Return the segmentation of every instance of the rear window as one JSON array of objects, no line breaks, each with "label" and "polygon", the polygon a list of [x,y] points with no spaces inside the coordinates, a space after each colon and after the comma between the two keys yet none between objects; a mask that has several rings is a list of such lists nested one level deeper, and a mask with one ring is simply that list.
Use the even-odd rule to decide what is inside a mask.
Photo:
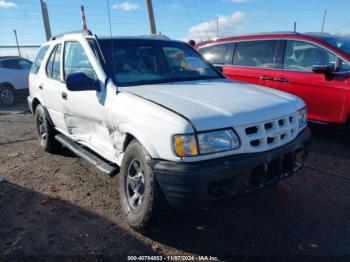
[{"label": "rear window", "polygon": [[277,55],[278,53],[278,40],[264,40],[262,41],[253,41],[241,42],[237,43],[233,61],[233,65],[242,66],[256,67],[263,68],[279,68],[280,66]]},{"label": "rear window", "polygon": [[37,55],[31,68],[31,73],[33,74],[37,74],[39,70],[44,57],[49,47],[48,44],[47,46],[43,46],[39,51]]}]

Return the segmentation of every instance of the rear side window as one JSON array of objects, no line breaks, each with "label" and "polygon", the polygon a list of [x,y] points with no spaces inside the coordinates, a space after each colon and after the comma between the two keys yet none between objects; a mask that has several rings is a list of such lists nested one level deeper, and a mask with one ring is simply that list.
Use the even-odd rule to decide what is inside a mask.
[{"label": "rear side window", "polygon": [[199,51],[204,57],[205,59],[214,64],[230,64],[232,60],[233,50],[234,43],[227,43],[223,44],[219,44],[211,46],[201,48]]},{"label": "rear side window", "polygon": [[237,43],[237,44],[233,60],[233,65],[239,66],[243,66],[265,68],[278,68],[281,66],[278,62],[278,40],[263,40],[261,41],[253,41],[241,42]]},{"label": "rear side window", "polygon": [[39,70],[44,57],[49,47],[50,46],[43,46],[39,51],[37,55],[31,68],[31,73],[33,74],[37,74]]},{"label": "rear side window", "polygon": [[7,60],[1,61],[0,64],[1,68],[10,69],[15,69],[17,70],[22,69],[18,59],[9,59]]},{"label": "rear side window", "polygon": [[60,80],[60,66],[61,48],[62,44],[58,44],[60,45],[55,46],[54,50],[51,52],[50,56],[46,65],[46,70],[47,76],[51,78],[56,80]]},{"label": "rear side window", "polygon": [[64,50],[64,76],[65,80],[68,75],[76,72],[80,72],[84,73],[91,78],[95,79],[96,78],[93,67],[92,66],[89,60],[85,51],[79,42],[66,42]]}]

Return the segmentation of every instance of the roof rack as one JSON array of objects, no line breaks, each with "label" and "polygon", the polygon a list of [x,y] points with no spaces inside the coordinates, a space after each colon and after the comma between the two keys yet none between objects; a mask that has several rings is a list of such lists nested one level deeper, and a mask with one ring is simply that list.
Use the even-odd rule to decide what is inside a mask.
[{"label": "roof rack", "polygon": [[50,38],[50,42],[51,40],[55,40],[59,38],[65,36],[63,35],[78,33],[85,34],[91,36],[93,35],[91,31],[89,30],[75,30],[77,31],[72,31],[64,33],[62,33],[58,35],[54,36]]}]

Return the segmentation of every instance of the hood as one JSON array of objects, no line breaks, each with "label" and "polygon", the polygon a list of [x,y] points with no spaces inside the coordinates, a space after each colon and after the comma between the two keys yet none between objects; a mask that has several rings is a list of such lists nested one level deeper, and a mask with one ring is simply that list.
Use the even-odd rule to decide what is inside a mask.
[{"label": "hood", "polygon": [[304,102],[300,99],[294,96],[278,91],[272,89],[235,81],[224,79],[213,80],[178,82],[171,83],[121,87],[120,90],[129,92],[154,102],[179,113],[192,121],[198,131],[220,128],[252,124],[285,116],[293,113],[304,106]]}]

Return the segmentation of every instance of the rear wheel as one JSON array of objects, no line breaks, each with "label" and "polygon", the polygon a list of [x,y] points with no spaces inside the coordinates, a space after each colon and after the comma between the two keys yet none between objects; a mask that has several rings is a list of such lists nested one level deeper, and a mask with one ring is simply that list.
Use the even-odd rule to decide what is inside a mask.
[{"label": "rear wheel", "polygon": [[147,153],[140,143],[134,140],[128,146],[125,152],[121,166],[119,182],[119,195],[122,210],[128,223],[134,230],[142,232],[146,229],[149,224],[152,223],[157,216],[158,212],[162,205],[163,199],[158,186],[155,180],[151,169],[147,162],[146,157]]},{"label": "rear wheel", "polygon": [[15,90],[13,86],[4,84],[6,85],[1,86],[0,89],[0,103],[1,105],[10,106],[14,104],[15,100]]},{"label": "rear wheel", "polygon": [[45,151],[51,153],[55,152],[58,146],[58,142],[55,140],[55,136],[57,133],[54,128],[52,124],[48,119],[48,117],[45,112],[43,107],[40,104],[36,107],[35,112],[35,118],[38,135],[38,137],[40,144],[41,148]]}]

